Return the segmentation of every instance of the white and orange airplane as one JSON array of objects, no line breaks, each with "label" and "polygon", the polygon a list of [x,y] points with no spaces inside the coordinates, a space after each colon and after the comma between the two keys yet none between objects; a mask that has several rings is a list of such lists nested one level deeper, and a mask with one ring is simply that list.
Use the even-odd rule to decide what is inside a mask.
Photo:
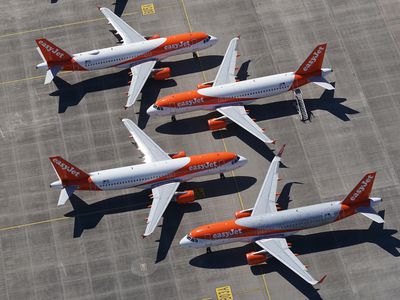
[{"label": "white and orange airplane", "polygon": [[223,173],[241,167],[247,162],[246,158],[231,152],[218,152],[189,156],[183,151],[171,154],[165,152],[128,118],[122,120],[144,157],[144,164],[110,169],[87,173],[58,156],[50,157],[51,163],[59,179],[50,184],[50,188],[61,189],[58,205],[63,205],[76,190],[101,191],[125,189],[135,187],[143,189],[152,189],[153,202],[150,211],[144,236],[147,236],[153,232],[170,201],[174,198],[177,203],[181,204],[193,202],[195,198],[193,190],[177,192],[180,183],[197,177],[220,173],[223,179]]},{"label": "white and orange airplane", "polygon": [[285,265],[307,282],[313,285],[321,282],[325,277],[318,281],[309,274],[306,268],[289,248],[290,247],[285,238],[301,230],[320,226],[341,220],[358,212],[378,223],[385,222],[372,207],[382,202],[382,199],[370,197],[371,189],[377,172],[367,173],[363,178],[343,201],[335,201],[297,208],[278,211],[276,203],[276,196],[279,166],[283,147],[278,155],[272,161],[255,204],[254,208],[235,212],[235,219],[201,226],[193,230],[180,241],[180,246],[194,248],[207,247],[207,253],[211,252],[210,247],[218,245],[236,242],[256,242],[263,250],[246,254],[248,265],[254,265],[266,262],[272,256]]},{"label": "white and orange airplane", "polygon": [[41,69],[47,69],[45,84],[50,83],[59,71],[63,70],[68,71],[83,71],[96,70],[114,67],[131,69],[132,77],[130,87],[128,93],[128,98],[125,108],[132,106],[135,102],[147,79],[150,75],[157,80],[162,80],[170,77],[170,68],[154,69],[156,62],[171,56],[199,51],[211,47],[219,40],[215,37],[202,32],[195,32],[163,37],[156,35],[147,38],[138,33],[124,21],[107,8],[99,8],[109,22],[115,29],[117,33],[122,39],[122,45],[79,53],[71,55],[49,41],[43,38],[35,40],[38,46],[37,50],[44,61],[35,67]]},{"label": "white and orange airplane", "polygon": [[335,88],[324,77],[333,71],[332,69],[322,68],[323,60],[327,44],[321,44],[317,46],[300,67],[297,71],[293,72],[279,74],[237,82],[235,75],[235,70],[237,54],[237,45],[239,37],[232,39],[225,54],[224,58],[214,81],[197,85],[197,90],[188,91],[171,95],[159,99],[146,111],[150,116],[167,115],[172,115],[172,120],[175,121],[175,115],[196,110],[216,110],[224,116],[208,120],[210,130],[219,130],[227,127],[228,122],[232,121],[246,130],[265,143],[274,143],[274,141],[265,135],[262,129],[248,116],[244,106],[258,99],[276,95],[289,91],[294,90],[308,83],[312,82],[326,89],[331,90]]}]

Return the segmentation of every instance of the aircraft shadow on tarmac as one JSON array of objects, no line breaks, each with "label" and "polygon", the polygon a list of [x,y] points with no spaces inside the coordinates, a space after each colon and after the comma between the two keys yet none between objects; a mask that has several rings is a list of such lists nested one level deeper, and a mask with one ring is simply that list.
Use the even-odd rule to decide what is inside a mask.
[{"label": "aircraft shadow on tarmac", "polygon": [[[150,191],[146,190],[135,193],[113,197],[89,205],[76,195],[71,196],[70,201],[74,210],[65,214],[65,217],[74,217],[74,227],[73,238],[79,238],[85,230],[92,229],[96,227],[103,217],[108,214],[115,214],[143,209],[146,209],[151,203],[149,196]],[[216,179],[198,182],[188,182],[182,183],[179,190],[184,190],[191,189],[195,191],[198,200],[205,198],[211,198],[226,195],[233,194],[239,191],[246,190],[256,182],[255,177],[245,176],[235,176],[235,178],[229,177],[225,177],[223,186],[220,179]],[[158,241],[159,245],[156,262],[162,261],[166,256],[171,245],[184,214],[201,210],[200,204],[196,202],[186,205],[180,205],[175,202],[171,202],[164,215],[160,238]]]},{"label": "aircraft shadow on tarmac", "polygon": [[[209,130],[207,120],[213,118],[221,116],[218,112],[212,112],[199,116],[179,119],[179,115],[176,122],[168,122],[157,127],[156,131],[160,133],[175,135],[181,135],[192,134]],[[359,112],[342,104],[347,99],[334,97],[334,91],[325,90],[319,99],[304,99],[309,115],[312,116],[312,111],[319,110],[325,110],[331,113],[343,121],[349,121],[348,114],[357,114]],[[264,104],[256,104],[246,105],[246,109],[250,110],[250,117],[258,121],[269,120],[298,114],[294,104],[294,100],[285,100]],[[212,132],[215,139],[228,138],[231,136],[237,137],[245,143],[250,145],[261,155],[265,157],[269,161],[273,159],[274,155],[272,151],[267,151],[264,143],[252,135],[235,124],[229,124],[226,130],[221,130]],[[273,133],[269,134],[273,137]]]},{"label": "aircraft shadow on tarmac", "polygon": [[[288,242],[292,243],[292,251],[299,254],[306,254],[343,248],[365,243],[372,243],[379,246],[390,254],[396,257],[400,256],[400,251],[396,248],[400,248],[400,240],[392,236],[398,232],[392,229],[384,229],[382,224],[372,222],[369,228],[365,230],[361,229],[340,230],[304,235],[294,235],[287,238]],[[197,267],[211,269],[216,269],[231,268],[246,265],[246,253],[260,250],[257,245],[253,243],[244,246],[222,250],[214,251],[210,254],[203,254],[192,259],[189,264]],[[316,289],[304,281],[288,268],[274,259],[267,264],[263,264],[251,267],[251,270],[254,275],[260,275],[275,272],[277,272],[307,297],[311,299],[321,299]],[[384,211],[380,211],[379,215],[384,218]]]},{"label": "aircraft shadow on tarmac", "polygon": [[[71,106],[78,105],[87,93],[102,91],[126,86],[128,90],[128,82],[132,79],[129,75],[129,70],[123,70],[118,72],[95,77],[73,84],[69,83],[60,77],[56,76],[53,81],[57,88],[57,90],[51,93],[50,96],[59,97],[59,105],[58,112],[63,113]],[[213,68],[219,65],[223,57],[216,55],[200,57],[202,69],[201,70],[197,58],[192,58],[183,60],[166,62],[161,62],[156,65],[157,68],[162,67],[171,67],[171,76],[179,76]],[[140,116],[143,120],[139,120],[142,129],[147,122],[148,118],[146,112],[147,108],[154,103],[158,96],[161,89],[176,86],[175,80],[171,79],[160,81],[149,79],[143,88],[141,99]]]},{"label": "aircraft shadow on tarmac", "polygon": [[128,0],[116,0],[114,4],[115,5],[114,12],[117,16],[121,17],[124,11],[127,4]]}]

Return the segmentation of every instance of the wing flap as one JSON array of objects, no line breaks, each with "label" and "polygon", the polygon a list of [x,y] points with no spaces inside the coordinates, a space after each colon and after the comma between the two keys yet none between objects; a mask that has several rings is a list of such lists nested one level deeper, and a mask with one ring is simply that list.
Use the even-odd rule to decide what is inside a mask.
[{"label": "wing flap", "polygon": [[172,159],[165,151],[164,151],[148,136],[133,122],[129,119],[123,119],[122,121],[130,133],[137,144],[140,151],[144,154],[144,158],[146,163]]},{"label": "wing flap", "polygon": [[142,236],[147,236],[151,234],[155,229],[158,223],[175,193],[180,183],[178,182],[172,182],[174,183],[169,183],[152,189],[153,197],[153,202],[150,211],[145,232]]},{"label": "wing flap", "polygon": [[130,26],[124,21],[116,15],[110,10],[108,8],[102,7],[100,10],[110,23],[115,29],[122,38],[124,44],[144,41],[146,40],[142,35],[137,32]]},{"label": "wing flap", "polygon": [[152,71],[156,63],[156,61],[149,61],[138,65],[131,68],[132,77],[130,87],[129,87],[127,103],[126,102],[125,108],[131,107],[136,102],[137,98],[143,87],[145,83]]},{"label": "wing flap", "polygon": [[264,134],[262,129],[248,116],[243,106],[225,106],[217,108],[217,111],[253,135],[262,141],[266,143],[274,143],[274,141]]},{"label": "wing flap", "polygon": [[283,238],[273,238],[269,239],[265,239],[256,241],[257,244],[286,266],[302,278],[309,283],[313,285],[317,284],[319,281],[315,280],[309,273],[307,269],[301,262],[293,253],[289,248],[285,239]]},{"label": "wing flap", "polygon": [[221,85],[223,84],[232,83],[236,81],[235,75],[235,71],[237,56],[237,44],[239,39],[240,38],[236,37],[231,40],[218,71],[218,72],[214,81],[213,86]]}]

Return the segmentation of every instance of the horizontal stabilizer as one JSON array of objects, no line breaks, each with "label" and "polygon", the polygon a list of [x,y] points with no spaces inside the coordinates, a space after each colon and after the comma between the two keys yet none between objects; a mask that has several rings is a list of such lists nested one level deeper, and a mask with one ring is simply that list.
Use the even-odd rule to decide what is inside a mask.
[{"label": "horizontal stabilizer", "polygon": [[44,84],[49,84],[54,78],[61,69],[61,67],[59,66],[55,66],[51,68],[46,72],[46,76],[45,79]]},{"label": "horizontal stabilizer", "polygon": [[379,216],[375,210],[371,207],[368,207],[362,206],[358,208],[357,211],[358,212],[377,223],[384,223],[384,221],[381,216]]},{"label": "horizontal stabilizer", "polygon": [[61,190],[58,202],[58,206],[64,205],[66,202],[74,192],[77,188],[77,186],[67,186]]},{"label": "horizontal stabilizer", "polygon": [[327,90],[333,90],[336,88],[330,84],[326,79],[321,76],[314,76],[309,78],[309,80],[315,84]]}]

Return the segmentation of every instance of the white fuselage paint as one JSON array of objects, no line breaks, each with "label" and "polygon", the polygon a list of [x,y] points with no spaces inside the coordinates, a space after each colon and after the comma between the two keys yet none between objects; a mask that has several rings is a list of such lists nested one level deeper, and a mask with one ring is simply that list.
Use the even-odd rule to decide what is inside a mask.
[{"label": "white fuselage paint", "polygon": [[[103,170],[89,173],[92,182],[101,190],[116,190],[137,187],[144,189],[153,188],[171,182],[183,182],[191,179],[197,177],[221,173],[241,167],[247,160],[243,157],[239,156],[239,160],[235,162],[230,161],[223,164],[217,164],[213,167],[189,173],[180,171],[179,170],[190,163],[190,157],[186,157],[143,164]],[[61,181],[56,181],[51,184],[52,188],[60,189],[63,188]],[[164,177],[168,176],[167,178],[157,181],[160,178]]]},{"label": "white fuselage paint", "polygon": [[[73,54],[72,57],[78,64],[87,70],[98,70],[112,67],[125,68],[123,69],[130,68],[148,61],[159,61],[171,56],[194,52],[208,48],[215,44],[217,39],[213,37],[205,43],[203,41],[173,50],[163,52],[158,55],[152,55],[151,51],[163,44],[168,38],[159,38],[123,45],[99,49]],[[42,69],[47,69],[48,67],[46,62],[37,65],[37,68]],[[141,59],[132,62],[126,62],[142,55],[146,55]]]},{"label": "white fuselage paint", "polygon": [[[191,105],[176,107],[163,107],[162,110],[157,110],[152,107],[147,111],[149,115],[172,115],[199,110],[214,110],[219,107],[237,105],[246,105],[260,98],[264,98],[280,94],[289,91],[295,79],[295,75],[293,71],[287,73],[277,74],[243,81],[205,88],[197,90],[200,96],[201,105]],[[215,103],[215,98],[226,99],[232,99],[232,101],[228,102]],[[243,100],[243,98],[250,98],[250,100]],[[206,97],[212,97],[211,99]],[[209,104],[206,102],[212,102]]]},{"label": "white fuselage paint", "polygon": [[195,241],[187,239],[187,235],[182,239],[181,244],[183,246],[197,248],[214,246],[219,245],[236,242],[253,242],[257,240],[268,238],[277,238],[289,236],[301,230],[321,226],[334,222],[339,216],[342,202],[338,201],[318,204],[271,213],[255,216],[246,217],[235,220],[235,224],[254,229],[259,229],[261,232],[265,230],[284,230],[284,232],[251,236],[240,236],[239,233],[237,237],[223,238],[203,239],[197,238]]}]

